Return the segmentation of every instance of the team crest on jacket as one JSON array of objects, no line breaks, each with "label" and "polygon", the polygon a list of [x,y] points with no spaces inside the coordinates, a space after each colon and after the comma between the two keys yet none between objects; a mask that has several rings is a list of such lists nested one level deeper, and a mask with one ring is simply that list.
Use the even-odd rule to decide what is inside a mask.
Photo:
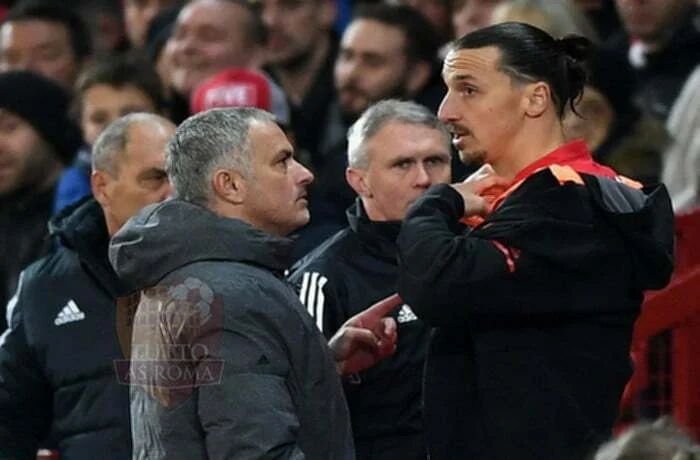
[{"label": "team crest on jacket", "polygon": [[194,389],[200,386],[220,384],[223,368],[223,360],[218,359],[223,321],[223,302],[206,283],[195,277],[189,276],[164,285],[158,285],[117,300],[117,323],[119,342],[127,359],[116,361],[115,367],[119,381],[124,384],[140,385],[153,397],[166,407],[173,407],[188,397]]}]

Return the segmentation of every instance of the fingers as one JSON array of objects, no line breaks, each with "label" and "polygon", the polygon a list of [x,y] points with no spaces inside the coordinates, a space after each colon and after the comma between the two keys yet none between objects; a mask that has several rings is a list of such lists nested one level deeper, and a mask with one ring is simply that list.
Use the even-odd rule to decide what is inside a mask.
[{"label": "fingers", "polygon": [[396,350],[397,342],[397,322],[392,318],[388,317],[382,319],[381,329],[381,333],[378,334],[379,340],[377,344],[379,357],[384,357],[390,355]]},{"label": "fingers", "polygon": [[398,294],[394,294],[377,302],[367,309],[350,319],[346,324],[353,325],[360,327],[364,327],[373,328],[379,321],[393,310],[402,304],[403,302]]},{"label": "fingers", "polygon": [[466,178],[462,183],[468,183],[473,182],[477,180],[480,180],[490,175],[496,174],[495,172],[490,164],[487,163],[482,166],[476,171]]},{"label": "fingers", "polygon": [[344,326],[329,340],[328,344],[333,354],[336,361],[347,359],[356,348],[361,347],[373,350],[377,350],[379,340],[373,331],[366,329],[348,326]]},{"label": "fingers", "polygon": [[504,178],[499,176],[491,175],[475,182],[473,192],[478,195],[485,195],[488,190],[492,195],[494,191],[499,194],[506,190],[510,185],[510,181]]}]

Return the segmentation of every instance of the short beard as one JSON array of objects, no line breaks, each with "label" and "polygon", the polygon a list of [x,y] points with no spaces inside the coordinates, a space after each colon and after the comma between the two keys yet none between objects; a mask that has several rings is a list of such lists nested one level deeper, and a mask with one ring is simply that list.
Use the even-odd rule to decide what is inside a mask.
[{"label": "short beard", "polygon": [[459,157],[462,163],[469,166],[476,166],[474,167],[482,166],[486,161],[486,152],[482,150],[473,151],[467,152],[459,150],[461,151],[458,151]]},{"label": "short beard", "polygon": [[313,48],[308,50],[302,51],[296,54],[272,64],[271,67],[280,69],[290,74],[297,74],[305,71],[313,58]]}]

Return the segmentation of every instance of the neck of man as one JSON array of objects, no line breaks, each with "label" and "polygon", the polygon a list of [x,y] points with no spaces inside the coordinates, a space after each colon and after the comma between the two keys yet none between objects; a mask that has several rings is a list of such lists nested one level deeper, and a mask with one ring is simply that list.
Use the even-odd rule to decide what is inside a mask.
[{"label": "neck of man", "polygon": [[502,153],[491,164],[497,174],[511,180],[521,171],[528,166],[566,143],[562,127],[560,122],[551,123],[545,120],[533,119],[529,123],[525,123],[522,129],[506,147]]},{"label": "neck of man", "polygon": [[324,64],[330,51],[330,37],[325,33],[310,53],[302,58],[288,64],[271,66],[277,76],[284,91],[295,105],[300,105],[308,91],[313,84],[320,70]]}]

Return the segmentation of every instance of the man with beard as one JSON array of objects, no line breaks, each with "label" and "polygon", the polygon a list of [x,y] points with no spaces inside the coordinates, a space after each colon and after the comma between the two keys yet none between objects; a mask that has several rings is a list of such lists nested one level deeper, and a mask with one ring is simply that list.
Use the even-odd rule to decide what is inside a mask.
[{"label": "man with beard", "polygon": [[310,190],[311,223],[301,231],[301,237],[296,250],[298,255],[303,254],[346,225],[345,211],[353,202],[355,195],[343,178],[347,162],[346,152],[347,142],[345,136],[350,125],[373,103],[389,98],[412,99],[435,111],[444,93],[444,88],[436,62],[439,39],[430,23],[417,11],[407,6],[377,4],[359,7],[341,39],[340,49],[335,65],[334,77],[337,99],[332,103],[317,152],[312,158],[311,168],[316,178]]},{"label": "man with beard", "polygon": [[663,184],[646,189],[593,160],[584,141],[566,142],[561,119],[581,95],[586,80],[585,61],[592,44],[583,37],[554,38],[534,26],[512,22],[477,30],[456,41],[445,59],[443,74],[449,89],[437,116],[449,126],[462,159],[477,158],[489,165],[494,173],[466,183],[436,185],[416,200],[407,213],[397,240],[399,265],[398,292],[420,319],[434,327],[425,373],[425,410],[430,459],[584,459],[610,435],[622,393],[631,374],[629,350],[632,333],[646,290],[664,288],[673,272],[673,216],[669,197]]},{"label": "man with beard", "polygon": [[266,49],[267,71],[284,91],[291,103],[292,115],[291,129],[294,134],[295,142],[301,161],[308,165],[310,152],[316,152],[321,132],[318,128],[325,122],[330,104],[334,96],[333,69],[338,49],[337,39],[332,30],[337,14],[336,2],[332,0],[260,0],[261,16],[266,32]]}]

